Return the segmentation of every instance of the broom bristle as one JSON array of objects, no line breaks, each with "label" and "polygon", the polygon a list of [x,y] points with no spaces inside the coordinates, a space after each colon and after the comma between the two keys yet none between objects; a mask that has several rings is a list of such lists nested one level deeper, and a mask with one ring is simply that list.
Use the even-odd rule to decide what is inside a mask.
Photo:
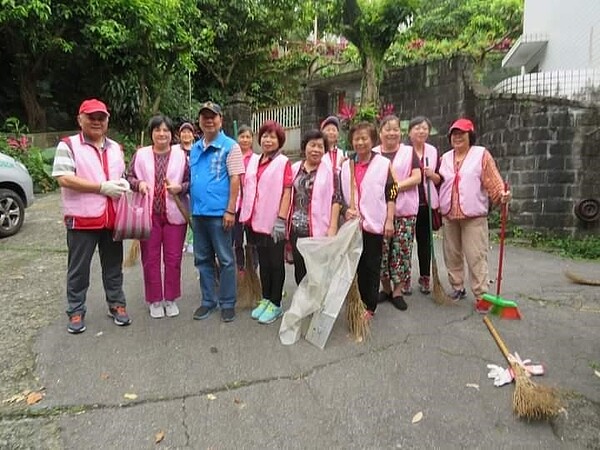
[{"label": "broom bristle", "polygon": [[436,304],[440,305],[449,306],[456,306],[456,302],[447,294],[443,288],[439,278],[439,276],[436,259],[434,255],[432,258],[432,296]]},{"label": "broom bristle", "polygon": [[564,273],[567,278],[573,283],[583,285],[600,286],[600,280],[592,280],[581,277],[570,271],[565,271]]},{"label": "broom bristle", "polygon": [[549,419],[557,415],[562,406],[559,393],[557,389],[537,384],[532,381],[522,367],[518,364],[513,364],[513,369],[515,373],[515,390],[513,396],[513,410],[518,417],[530,420],[542,420]]},{"label": "broom bristle", "polygon": [[238,273],[237,283],[238,289],[237,301],[236,303],[239,309],[250,309],[255,307],[262,297],[262,290],[260,280],[254,266],[253,246],[247,245],[245,247],[245,268],[244,275],[240,276]]},{"label": "broom bristle", "polygon": [[360,295],[356,275],[353,280],[346,298],[346,307],[347,319],[350,332],[353,337],[357,342],[361,342],[367,338],[370,332],[370,324],[365,315],[366,309]]},{"label": "broom bristle", "polygon": [[140,240],[132,240],[131,244],[128,251],[127,255],[123,262],[123,267],[130,267],[134,266],[139,258],[140,252]]}]

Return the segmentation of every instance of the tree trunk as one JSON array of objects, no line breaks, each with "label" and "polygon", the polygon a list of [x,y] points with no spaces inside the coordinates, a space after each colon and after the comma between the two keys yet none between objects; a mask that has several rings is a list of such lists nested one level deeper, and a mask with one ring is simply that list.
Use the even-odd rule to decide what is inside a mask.
[{"label": "tree trunk", "polygon": [[379,90],[382,79],[382,70],[383,66],[382,61],[378,61],[373,56],[365,55],[362,66],[363,73],[361,87],[361,106],[371,105],[376,106],[379,104]]},{"label": "tree trunk", "polygon": [[26,113],[27,121],[27,125],[30,131],[45,131],[47,125],[45,109],[39,104],[38,97],[36,79],[35,75],[28,71],[22,72],[18,75],[19,83],[19,89],[21,101]]}]

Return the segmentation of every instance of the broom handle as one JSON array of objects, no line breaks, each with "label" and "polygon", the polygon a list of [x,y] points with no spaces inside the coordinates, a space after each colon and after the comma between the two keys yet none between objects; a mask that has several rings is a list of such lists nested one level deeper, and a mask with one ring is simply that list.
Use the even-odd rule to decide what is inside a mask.
[{"label": "broom handle", "polygon": [[[505,235],[507,218],[507,203],[503,203],[501,206],[501,223],[500,238],[499,259],[498,268],[497,283],[496,296],[500,297],[503,268],[504,252]],[[504,190],[508,192],[508,182],[504,181]]]},{"label": "broom handle", "polygon": [[349,160],[350,174],[350,208],[354,210],[355,204],[354,206],[355,198],[355,174],[354,172],[355,168],[355,164],[353,159],[352,158]]},{"label": "broom handle", "polygon": [[508,349],[506,345],[491,322],[487,316],[482,319],[485,324],[501,352],[511,367],[512,363],[509,358],[509,353]]},{"label": "broom handle", "polygon": [[[432,214],[431,201],[431,192],[430,181],[428,178],[426,182],[427,186],[427,198],[428,212],[430,243],[430,252],[432,256],[432,260],[434,259],[434,255],[433,232]],[[425,165],[428,166],[428,156],[425,159]],[[424,175],[424,170],[423,173]]]}]

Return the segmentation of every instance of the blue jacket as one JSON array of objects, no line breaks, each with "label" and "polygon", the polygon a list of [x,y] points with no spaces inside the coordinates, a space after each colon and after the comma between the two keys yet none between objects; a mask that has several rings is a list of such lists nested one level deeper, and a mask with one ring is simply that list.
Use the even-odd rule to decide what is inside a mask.
[{"label": "blue jacket", "polygon": [[190,167],[190,190],[192,215],[218,217],[223,216],[228,204],[230,192],[230,180],[227,168],[227,159],[234,145],[235,141],[220,131],[214,141],[205,149],[203,139],[196,142],[191,148],[189,161]]}]

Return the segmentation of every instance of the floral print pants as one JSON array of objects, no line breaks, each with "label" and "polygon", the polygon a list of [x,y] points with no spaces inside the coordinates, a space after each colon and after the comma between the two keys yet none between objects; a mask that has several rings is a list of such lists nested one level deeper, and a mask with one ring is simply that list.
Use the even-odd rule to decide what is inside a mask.
[{"label": "floral print pants", "polygon": [[394,217],[394,232],[391,238],[384,240],[381,270],[381,279],[390,279],[394,285],[400,285],[409,287],[411,282],[411,271],[412,251],[415,232],[416,216],[411,216],[407,217]]}]

